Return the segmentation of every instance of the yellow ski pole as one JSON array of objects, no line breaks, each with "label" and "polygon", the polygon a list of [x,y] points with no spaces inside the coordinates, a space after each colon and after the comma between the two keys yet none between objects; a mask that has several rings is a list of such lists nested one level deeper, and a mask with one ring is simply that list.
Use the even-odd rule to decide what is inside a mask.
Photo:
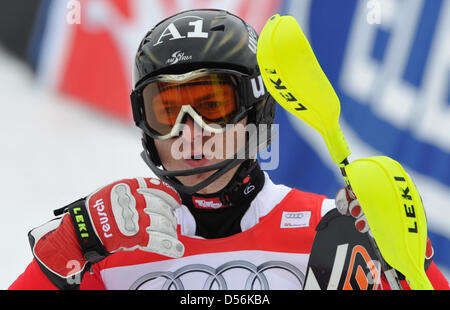
[{"label": "yellow ski pole", "polygon": [[265,86],[278,103],[287,111],[308,124],[321,134],[326,144],[332,159],[339,167],[347,185],[358,199],[367,218],[374,239],[369,235],[391,287],[395,289],[402,289],[396,274],[390,266],[401,272],[409,282],[412,289],[433,289],[424,271],[424,263],[427,232],[425,214],[420,197],[415,186],[400,164],[387,157],[376,157],[358,160],[351,163],[347,159],[351,152],[339,125],[340,107],[339,99],[319,64],[309,43],[297,22],[292,16],[281,16],[277,14],[269,19],[263,29],[259,38],[257,56]]}]

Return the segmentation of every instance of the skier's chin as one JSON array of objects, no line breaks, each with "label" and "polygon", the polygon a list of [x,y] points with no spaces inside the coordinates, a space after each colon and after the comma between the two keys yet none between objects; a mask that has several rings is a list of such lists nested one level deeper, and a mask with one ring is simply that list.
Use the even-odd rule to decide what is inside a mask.
[{"label": "skier's chin", "polygon": [[[218,192],[225,187],[225,185],[229,182],[239,166],[239,165],[228,171],[218,179],[213,182],[197,193],[204,194],[209,194]],[[218,170],[206,171],[208,172],[199,173],[187,176],[181,176],[175,177],[184,185],[189,186],[193,186],[205,180],[216,172]],[[205,160],[200,167],[205,167],[214,165],[219,163],[224,160],[212,159],[210,160]],[[191,170],[197,168],[188,164],[184,164],[185,170]]]}]

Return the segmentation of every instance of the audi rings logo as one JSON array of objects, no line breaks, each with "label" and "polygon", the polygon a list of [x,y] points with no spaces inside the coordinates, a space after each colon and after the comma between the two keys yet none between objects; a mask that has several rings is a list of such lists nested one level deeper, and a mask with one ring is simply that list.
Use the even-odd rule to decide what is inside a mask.
[{"label": "audi rings logo", "polygon": [[[143,289],[145,285],[155,281],[162,283],[161,290],[185,290],[185,284],[182,279],[183,276],[190,274],[195,277],[194,274],[199,273],[205,276],[197,278],[203,281],[203,290],[213,290],[211,289],[226,290],[230,287],[228,282],[230,279],[225,277],[226,272],[232,270],[246,270],[249,274],[244,283],[242,289],[247,290],[253,290],[257,289],[266,290],[270,289],[269,281],[265,273],[270,269],[284,270],[293,275],[302,289],[303,287],[305,276],[298,268],[286,262],[280,261],[273,261],[264,263],[258,266],[246,261],[239,260],[225,263],[217,268],[215,268],[202,264],[194,264],[185,266],[173,272],[167,271],[150,273],[143,276],[134,282],[129,289],[134,290]],[[188,282],[192,282],[192,277],[190,277]]]}]

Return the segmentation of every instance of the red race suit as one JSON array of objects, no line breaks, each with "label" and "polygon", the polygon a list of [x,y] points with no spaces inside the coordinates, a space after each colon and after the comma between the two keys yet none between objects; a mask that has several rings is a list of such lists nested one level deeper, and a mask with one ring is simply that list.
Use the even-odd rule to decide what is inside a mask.
[{"label": "red race suit", "polygon": [[[334,207],[334,201],[323,196],[304,192],[281,185],[275,185],[265,173],[265,185],[253,201],[241,221],[242,232],[225,238],[215,239],[206,239],[195,236],[196,226],[194,218],[184,205],[175,211],[178,222],[178,238],[185,246],[185,256],[176,259],[137,250],[129,252],[119,251],[92,265],[91,269],[81,279],[80,289],[147,289],[166,290],[170,289],[203,290],[217,289],[224,290],[255,290],[259,289],[298,290],[303,288],[311,249],[316,232],[315,228],[323,216]],[[10,289],[56,289],[55,285],[46,277],[34,258],[27,268],[10,287]],[[435,289],[449,289],[449,284],[433,262],[427,269],[427,274]],[[404,287],[409,288],[402,280]]]}]

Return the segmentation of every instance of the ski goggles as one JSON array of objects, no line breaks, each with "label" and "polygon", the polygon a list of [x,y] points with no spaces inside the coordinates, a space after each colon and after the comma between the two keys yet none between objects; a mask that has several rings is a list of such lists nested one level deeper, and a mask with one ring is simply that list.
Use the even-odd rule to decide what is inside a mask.
[{"label": "ski goggles", "polygon": [[[164,140],[178,136],[188,116],[203,129],[213,133],[224,133],[227,124],[235,124],[245,117],[254,104],[265,91],[255,92],[256,78],[252,83],[249,77],[231,70],[213,70],[201,69],[184,74],[172,75],[159,75],[143,81],[132,94],[133,114],[137,125],[153,138]],[[265,88],[261,83],[260,88]]]}]

